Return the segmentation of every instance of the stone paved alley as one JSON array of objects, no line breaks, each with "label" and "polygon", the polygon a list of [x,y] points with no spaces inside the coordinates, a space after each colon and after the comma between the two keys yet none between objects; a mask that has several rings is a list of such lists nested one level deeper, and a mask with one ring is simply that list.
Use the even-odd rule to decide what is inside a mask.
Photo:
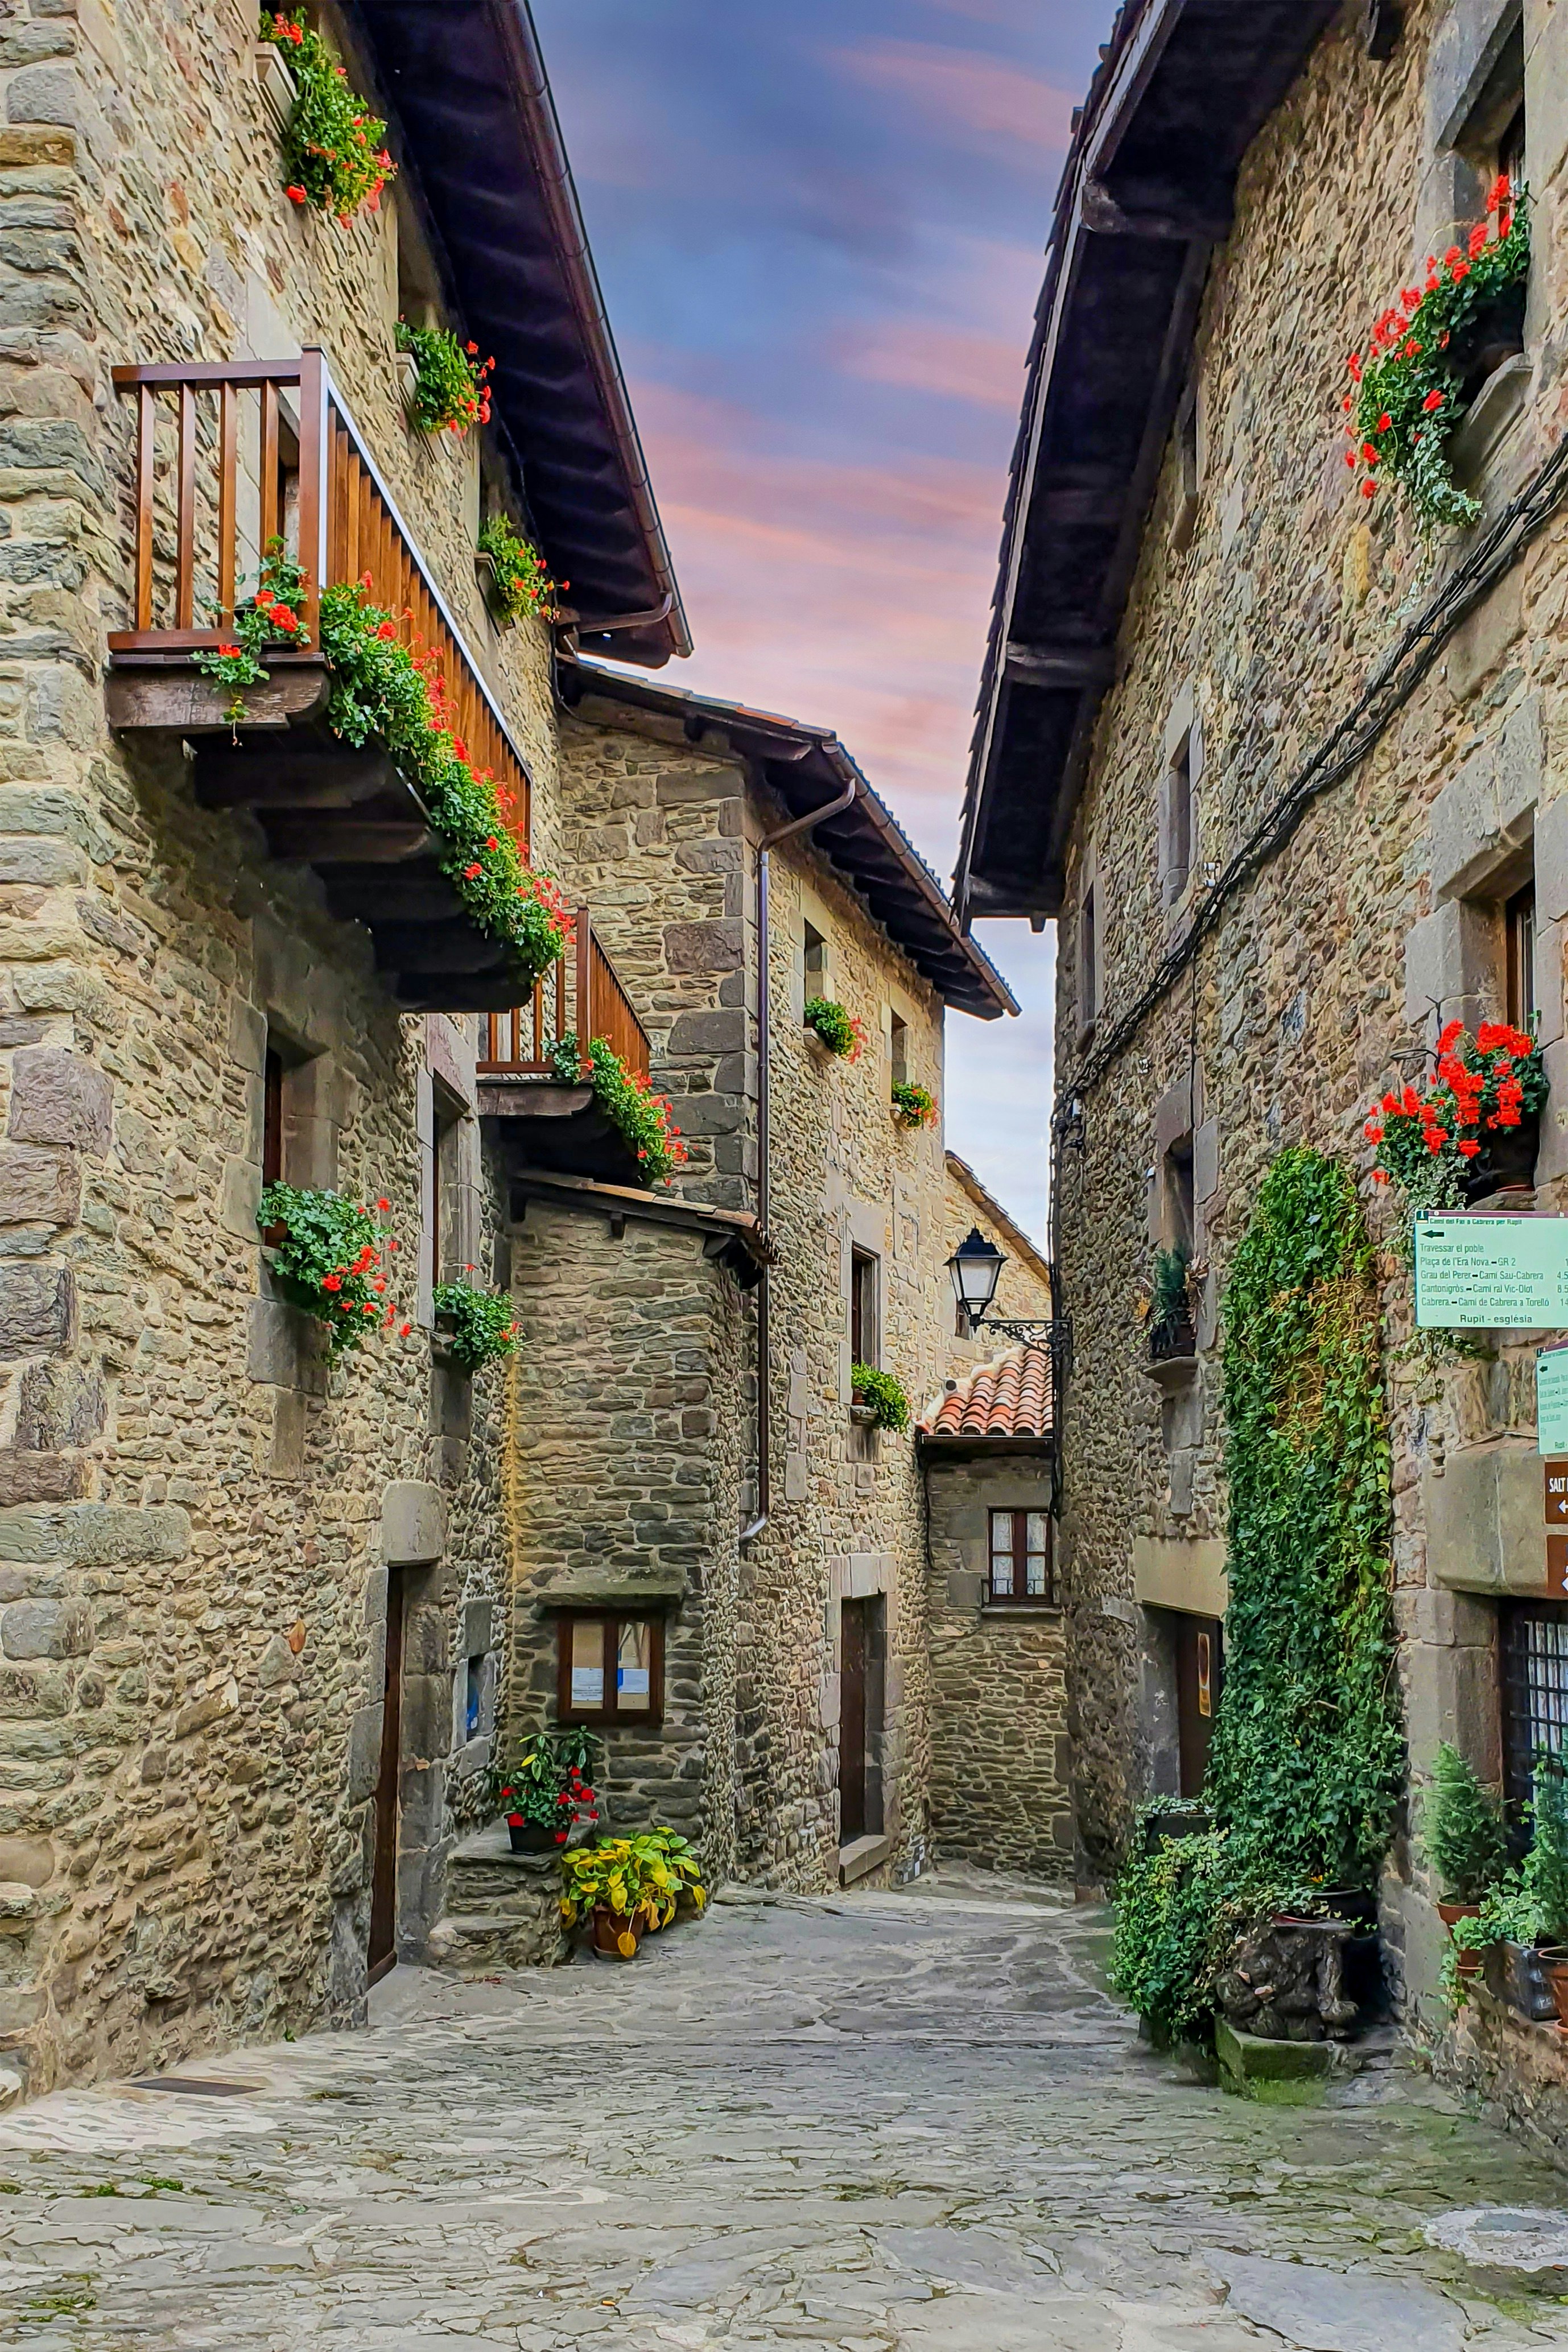
[{"label": "stone paved alley", "polygon": [[1568,2204],[1562,2179],[1408,2073],[1363,2074],[1310,2110],[1249,2106],[1198,2086],[1143,2049],[1097,1985],[1104,1917],[960,1888],[836,1899],[723,1902],[703,1921],[651,1942],[633,1967],[576,1966],[468,1985],[405,1970],[387,1980],[371,2032],[244,2051],[187,2067],[162,2091],[113,2087],[50,2097],[0,2122],[0,2341],[41,2347],[461,2344],[552,2352],[596,2337],[607,2352],[786,2341],[883,2352],[1229,2352],[1281,2340],[1241,2306],[1325,2352],[1428,2352],[1568,2341],[1568,2306],[1427,2245],[1425,2225],[1456,2207]]}]

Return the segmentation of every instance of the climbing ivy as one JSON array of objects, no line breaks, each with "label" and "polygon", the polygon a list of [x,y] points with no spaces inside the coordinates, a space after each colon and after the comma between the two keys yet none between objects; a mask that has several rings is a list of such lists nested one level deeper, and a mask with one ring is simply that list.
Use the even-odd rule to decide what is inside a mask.
[{"label": "climbing ivy", "polygon": [[1207,1791],[1216,1817],[1262,1848],[1277,1869],[1310,1880],[1364,1886],[1374,1875],[1391,1837],[1405,1754],[1395,1693],[1390,1559],[1390,1454],[1379,1352],[1379,1308],[1372,1245],[1351,1176],[1341,1164],[1304,1147],[1279,1155],[1262,1185],[1250,1225],[1235,1258],[1224,1304],[1224,1387],[1229,1504],[1226,1679],[1208,1765]]},{"label": "climbing ivy", "polygon": [[1395,1687],[1390,1563],[1390,1455],[1379,1354],[1379,1307],[1371,1243],[1351,1177],[1342,1165],[1309,1149],[1293,1149],[1273,1162],[1234,1261],[1224,1302],[1224,1383],[1229,1500],[1226,1675],[1205,1788],[1215,1831],[1133,1853],[1121,1877],[1113,1977],[1121,1991],[1169,2030],[1190,2032],[1207,2008],[1221,1931],[1245,1923],[1240,1913],[1276,1907],[1278,1888],[1309,1890],[1372,1883],[1391,1837],[1405,1760]]}]

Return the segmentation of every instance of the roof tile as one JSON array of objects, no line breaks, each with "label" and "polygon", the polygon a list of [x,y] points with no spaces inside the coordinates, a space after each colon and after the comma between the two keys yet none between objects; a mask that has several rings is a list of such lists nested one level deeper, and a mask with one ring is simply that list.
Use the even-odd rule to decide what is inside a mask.
[{"label": "roof tile", "polygon": [[920,1423],[921,1430],[935,1436],[1046,1436],[1052,1426],[1052,1389],[1050,1354],[1044,1346],[1016,1345],[991,1362],[977,1368],[968,1380],[946,1394],[933,1416],[928,1413]]}]

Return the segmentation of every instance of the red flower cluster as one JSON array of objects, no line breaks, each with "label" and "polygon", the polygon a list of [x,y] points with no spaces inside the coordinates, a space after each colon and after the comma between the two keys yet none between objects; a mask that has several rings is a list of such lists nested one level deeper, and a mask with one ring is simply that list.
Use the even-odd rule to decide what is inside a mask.
[{"label": "red flower cluster", "polygon": [[557,1806],[571,1808],[571,1818],[566,1826],[555,1832],[555,1843],[565,1845],[572,1832],[582,1819],[596,1823],[600,1817],[595,1800],[595,1790],[584,1782],[580,1769],[574,1765],[570,1769],[568,1786],[557,1797]]},{"label": "red flower cluster", "polygon": [[1372,1171],[1374,1182],[1385,1183],[1395,1174],[1407,1181],[1413,1158],[1440,1159],[1450,1148],[1459,1160],[1473,1160],[1482,1152],[1482,1133],[1519,1128],[1528,1108],[1538,1107],[1545,1090],[1536,1042],[1507,1023],[1481,1023],[1471,1046],[1463,1022],[1456,1020],[1447,1024],[1438,1038],[1433,1072],[1424,1092],[1410,1084],[1385,1093],[1363,1127],[1365,1139],[1378,1147],[1378,1163]]}]

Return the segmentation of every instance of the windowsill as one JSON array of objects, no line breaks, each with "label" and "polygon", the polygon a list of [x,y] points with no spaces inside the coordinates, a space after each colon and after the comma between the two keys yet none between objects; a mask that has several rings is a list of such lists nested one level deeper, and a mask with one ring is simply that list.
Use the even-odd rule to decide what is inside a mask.
[{"label": "windowsill", "polygon": [[839,1885],[846,1886],[867,1875],[888,1859],[892,1853],[892,1839],[886,1834],[879,1833],[860,1837],[839,1848]]},{"label": "windowsill", "polygon": [[1032,1596],[1016,1600],[986,1600],[982,1602],[980,1612],[983,1618],[1005,1619],[1011,1617],[1060,1617],[1063,1612],[1063,1603],[1047,1598]]},{"label": "windowsill", "polygon": [[1482,385],[1466,416],[1448,445],[1448,457],[1455,481],[1473,495],[1483,496],[1486,477],[1507,435],[1523,412],[1533,378],[1532,363],[1521,352],[1502,362]]}]

